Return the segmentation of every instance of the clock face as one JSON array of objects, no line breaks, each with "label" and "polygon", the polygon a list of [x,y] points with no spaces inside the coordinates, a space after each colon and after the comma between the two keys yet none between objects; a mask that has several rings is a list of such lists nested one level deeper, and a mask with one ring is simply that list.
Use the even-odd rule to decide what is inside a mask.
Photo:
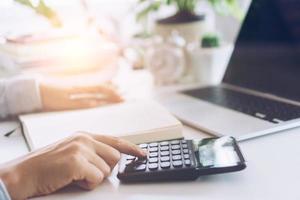
[{"label": "clock face", "polygon": [[148,53],[147,58],[147,64],[149,69],[153,74],[155,77],[157,83],[160,84],[165,84],[174,83],[178,81],[182,76],[184,72],[185,66],[185,61],[184,52],[180,48],[169,45],[165,45],[155,48],[151,49]]}]

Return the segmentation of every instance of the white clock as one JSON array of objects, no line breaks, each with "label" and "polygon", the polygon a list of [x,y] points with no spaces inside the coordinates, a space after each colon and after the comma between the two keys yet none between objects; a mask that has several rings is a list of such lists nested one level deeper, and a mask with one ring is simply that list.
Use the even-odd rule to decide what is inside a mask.
[{"label": "white clock", "polygon": [[185,58],[184,51],[179,47],[173,44],[167,44],[162,44],[153,46],[152,48],[147,51],[146,60],[146,64],[147,68],[151,71],[154,76],[156,83],[160,85],[163,85],[175,83],[179,81],[183,75],[185,71]]}]

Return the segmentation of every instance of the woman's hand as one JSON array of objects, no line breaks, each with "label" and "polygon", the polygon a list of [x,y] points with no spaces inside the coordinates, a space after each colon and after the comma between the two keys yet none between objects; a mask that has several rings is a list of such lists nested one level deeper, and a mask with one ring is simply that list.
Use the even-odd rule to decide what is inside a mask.
[{"label": "woman's hand", "polygon": [[113,88],[107,85],[89,86],[82,86],[78,87],[70,86],[62,86],[46,83],[40,83],[40,89],[41,99],[43,107],[43,110],[48,111],[54,111],[75,109],[90,108],[99,106],[104,104],[117,103],[122,101],[122,99],[116,92]]},{"label": "woman's hand", "polygon": [[53,192],[67,185],[74,183],[84,189],[93,189],[101,183],[105,178],[109,176],[112,170],[118,162],[120,158],[120,153],[130,154],[139,157],[144,157],[145,153],[137,146],[124,140],[110,136],[86,134],[80,133],[57,143],[31,153],[24,157],[8,164],[4,167],[0,168],[0,178],[5,184],[12,199],[21,200],[31,197],[45,195]]}]

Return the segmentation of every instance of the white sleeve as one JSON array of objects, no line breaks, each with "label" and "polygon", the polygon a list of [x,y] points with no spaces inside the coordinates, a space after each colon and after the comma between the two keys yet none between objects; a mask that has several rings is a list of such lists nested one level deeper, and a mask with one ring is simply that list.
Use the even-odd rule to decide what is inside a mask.
[{"label": "white sleeve", "polygon": [[37,77],[20,75],[12,78],[0,80],[0,117],[4,118],[11,115],[15,115],[19,114],[32,112],[41,110],[42,106],[40,94],[38,81]]},{"label": "white sleeve", "polygon": [[3,182],[0,180],[0,200],[11,200],[10,195],[9,195]]}]

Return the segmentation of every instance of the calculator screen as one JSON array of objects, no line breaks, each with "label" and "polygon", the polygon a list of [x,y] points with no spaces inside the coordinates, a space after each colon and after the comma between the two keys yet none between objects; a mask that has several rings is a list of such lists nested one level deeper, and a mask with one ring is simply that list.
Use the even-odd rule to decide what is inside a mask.
[{"label": "calculator screen", "polygon": [[231,137],[220,137],[222,138],[217,138],[205,139],[198,141],[196,145],[197,145],[198,152],[197,152],[199,159],[200,165],[203,167],[223,167],[234,166],[238,165],[241,161],[239,157],[239,156],[235,150],[235,140]]}]

